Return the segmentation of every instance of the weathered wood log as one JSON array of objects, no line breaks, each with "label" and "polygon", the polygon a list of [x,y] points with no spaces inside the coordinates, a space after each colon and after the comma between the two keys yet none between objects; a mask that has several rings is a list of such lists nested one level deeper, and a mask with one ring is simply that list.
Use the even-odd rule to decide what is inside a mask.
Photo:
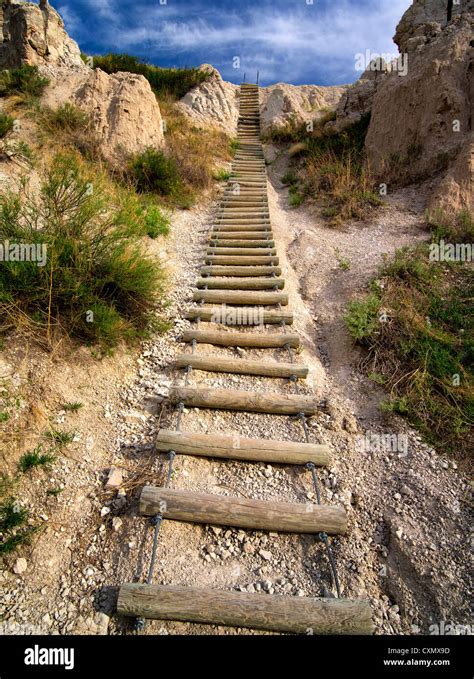
[{"label": "weathered wood log", "polygon": [[306,635],[310,632],[315,635],[367,635],[372,633],[371,609],[369,601],[331,598],[311,598],[225,591],[177,586],[126,584],[120,587],[117,608],[119,615],[130,617],[216,625]]},{"label": "weathered wood log", "polygon": [[251,267],[261,265],[267,266],[278,265],[279,263],[279,258],[275,256],[245,256],[239,255],[235,256],[217,255],[206,255],[205,262],[212,265],[229,266],[246,266]]},{"label": "weathered wood log", "polygon": [[302,413],[308,416],[314,415],[319,407],[315,396],[302,396],[293,394],[261,393],[247,391],[190,387],[172,387],[169,396],[170,402],[174,405],[183,402],[186,406],[207,409],[231,410],[286,415],[295,415]]},{"label": "weathered wood log", "polygon": [[278,378],[289,378],[293,376],[301,379],[305,379],[309,372],[308,368],[304,365],[265,360],[261,361],[218,357],[220,356],[204,355],[181,354],[176,357],[175,364],[176,368],[186,368],[189,366],[195,370],[199,370],[207,372],[220,372],[236,374],[264,376]]},{"label": "weathered wood log", "polygon": [[347,527],[347,516],[344,508],[332,506],[307,503],[286,503],[274,501],[266,501],[201,493],[145,485],[140,496],[140,514],[144,516],[153,516],[159,513],[166,519],[205,524],[231,526],[254,530],[266,530],[270,531],[314,534],[323,531],[331,535],[345,534]]},{"label": "weathered wood log", "polygon": [[216,248],[245,248],[250,249],[271,248],[275,248],[275,241],[270,239],[254,240],[227,240],[216,238],[211,238],[209,242],[209,247],[213,249]]},{"label": "weathered wood log", "polygon": [[304,465],[311,462],[318,466],[328,466],[330,462],[330,451],[329,446],[320,444],[313,444],[246,438],[239,435],[198,434],[165,430],[160,430],[157,437],[156,450],[167,453],[173,451],[178,454],[194,456],[241,460],[257,462],[266,462],[275,464]]},{"label": "weathered wood log", "polygon": [[193,299],[196,303],[202,301],[206,303],[215,304],[252,305],[260,305],[264,306],[280,304],[283,306],[288,306],[288,295],[285,293],[265,291],[261,292],[253,291],[237,291],[225,290],[221,291],[215,290],[196,290],[193,294]]},{"label": "weathered wood log", "polygon": [[266,230],[255,231],[247,232],[249,231],[228,232],[217,227],[210,234],[210,240],[221,240],[225,241],[234,239],[251,241],[258,240],[265,240],[267,243],[267,239],[272,237],[272,233],[270,229]]},{"label": "weathered wood log", "polygon": [[206,259],[211,256],[222,256],[228,255],[232,257],[241,256],[244,258],[253,257],[262,257],[273,258],[273,262],[277,252],[275,248],[254,250],[254,248],[220,248],[210,247],[206,254]]},{"label": "weathered wood log", "polygon": [[288,325],[293,324],[293,316],[292,312],[280,310],[271,311],[263,310],[258,307],[227,307],[224,305],[213,307],[202,307],[189,311],[186,315],[187,320],[195,320],[199,319],[204,322],[210,322],[228,326],[260,326],[268,324],[280,324],[284,322]]},{"label": "weathered wood log", "polygon": [[191,343],[193,339],[198,343],[220,346],[241,347],[270,348],[282,348],[288,346],[294,348],[299,348],[300,344],[300,337],[296,334],[284,334],[263,332],[257,333],[233,332],[228,332],[216,330],[203,330],[191,329],[183,332],[182,341],[186,343]]},{"label": "weathered wood log", "polygon": [[205,277],[197,280],[197,288],[219,289],[242,290],[273,290],[274,288],[283,289],[285,285],[285,280],[277,278],[264,278],[252,277],[248,278],[228,277]]},{"label": "weathered wood log", "polygon": [[275,266],[215,266],[203,266],[200,271],[202,276],[213,276],[236,277],[259,277],[270,276],[273,274],[276,276],[280,276],[282,272],[282,268]]}]

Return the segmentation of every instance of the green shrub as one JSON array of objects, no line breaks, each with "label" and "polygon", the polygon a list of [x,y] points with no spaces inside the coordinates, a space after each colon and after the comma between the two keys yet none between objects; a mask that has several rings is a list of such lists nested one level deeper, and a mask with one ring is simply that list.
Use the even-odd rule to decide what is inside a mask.
[{"label": "green shrub", "polygon": [[0,113],[0,138],[4,137],[13,129],[14,123],[14,118],[6,114]]},{"label": "green shrub", "polygon": [[373,292],[364,299],[352,301],[349,305],[347,314],[345,317],[346,324],[351,335],[354,339],[360,342],[370,339],[380,330],[379,311],[381,304],[380,296],[375,292]]},{"label": "green shrub", "polygon": [[301,206],[304,201],[304,194],[300,192],[297,186],[293,185],[290,187],[289,198],[289,203],[290,207],[295,208]]},{"label": "green shrub", "polygon": [[185,68],[176,69],[162,68],[149,64],[131,55],[111,53],[103,56],[94,56],[93,61],[94,68],[99,68],[109,74],[121,71],[140,74],[146,78],[157,95],[162,96],[171,96],[176,99],[180,99],[192,88],[208,80],[211,74],[196,68],[189,69]]},{"label": "green shrub", "polygon": [[40,97],[50,81],[40,75],[37,66],[25,64],[18,68],[8,71],[3,71],[0,76],[0,96],[5,96],[13,93],[27,95],[33,97]]},{"label": "green shrub", "polygon": [[121,339],[132,340],[143,332],[157,302],[162,278],[158,265],[146,257],[139,242],[146,228],[135,196],[125,191],[118,192],[104,175],[89,170],[74,153],[62,153],[55,157],[37,198],[30,196],[26,191],[0,196],[0,240],[37,245],[48,256],[42,267],[35,261],[5,261],[0,269],[0,298],[3,312],[14,327],[18,321],[17,315],[29,317],[36,333],[51,338],[51,333],[62,329],[77,338],[111,347]]},{"label": "green shrub", "polygon": [[298,177],[295,171],[291,170],[289,170],[282,176],[281,180],[284,185],[290,186],[298,183]]},{"label": "green shrub", "polygon": [[18,469],[24,473],[28,471],[33,468],[41,466],[44,467],[48,467],[54,462],[55,458],[54,456],[46,453],[41,453],[41,448],[39,447],[34,450],[34,451],[23,454],[20,459],[18,465]]},{"label": "green shrub", "polygon": [[176,163],[174,159],[166,156],[163,152],[152,148],[150,148],[134,157],[130,163],[131,175],[137,190],[144,193],[153,192],[166,196],[175,195],[182,187],[182,181]]},{"label": "green shrub", "polygon": [[161,235],[164,236],[169,235],[170,221],[166,214],[156,205],[151,205],[144,209],[144,218],[145,232],[149,237],[154,239]]},{"label": "green shrub", "polygon": [[49,131],[54,133],[58,131],[72,131],[86,129],[90,122],[89,116],[84,112],[73,104],[67,102],[56,109],[45,109],[43,112],[43,118],[42,123]]},{"label": "green shrub", "polygon": [[216,171],[213,176],[216,181],[228,181],[232,173],[228,170],[221,169],[217,171]]}]

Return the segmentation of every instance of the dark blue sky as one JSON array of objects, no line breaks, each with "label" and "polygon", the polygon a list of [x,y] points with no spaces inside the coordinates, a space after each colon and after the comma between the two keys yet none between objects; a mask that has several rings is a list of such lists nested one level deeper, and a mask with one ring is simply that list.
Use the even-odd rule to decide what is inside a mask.
[{"label": "dark blue sky", "polygon": [[[412,0],[312,0],[269,0],[96,0],[52,0],[52,5],[62,14],[68,31],[88,54],[102,54],[110,51],[129,52],[159,66],[193,66],[208,62],[220,70],[225,79],[239,83],[245,70],[248,79],[254,80],[259,69],[261,85],[284,81],[296,84],[340,84],[355,81],[361,75],[355,69],[355,54],[362,52],[396,54],[397,49],[392,40],[398,21]],[[234,67],[234,57],[240,57],[240,69]]]}]

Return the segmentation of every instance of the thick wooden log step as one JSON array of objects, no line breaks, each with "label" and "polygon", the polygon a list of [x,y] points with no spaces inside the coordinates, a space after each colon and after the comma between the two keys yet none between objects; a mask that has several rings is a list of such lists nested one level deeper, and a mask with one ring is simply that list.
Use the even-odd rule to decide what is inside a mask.
[{"label": "thick wooden log step", "polygon": [[310,598],[236,592],[174,586],[135,584],[125,584],[120,587],[117,606],[118,614],[127,617],[218,625],[295,634],[307,635],[309,630],[315,635],[367,635],[372,633],[371,609],[368,600],[324,598]]},{"label": "thick wooden log step", "polygon": [[200,269],[201,276],[246,277],[259,277],[275,275],[276,276],[280,276],[282,272],[281,267],[271,266],[205,266]]},{"label": "thick wooden log step", "polygon": [[207,409],[232,410],[250,412],[286,415],[296,415],[300,413],[311,416],[317,412],[318,406],[317,399],[313,396],[303,396],[292,394],[262,393],[234,390],[185,387],[172,387],[169,394],[170,402],[174,405],[183,402],[186,406]]},{"label": "thick wooden log step", "polygon": [[[242,256],[247,257],[260,258],[264,257],[268,258],[270,257],[274,263],[279,263],[275,259],[277,252],[275,248],[266,249],[260,248],[249,248],[215,247],[209,247],[206,255],[208,256],[228,255],[231,257]],[[262,263],[261,261],[256,263]]]},{"label": "thick wooden log step", "polygon": [[194,340],[198,343],[220,346],[241,347],[268,348],[282,348],[288,345],[290,348],[299,348],[300,344],[300,337],[296,334],[273,334],[264,332],[260,333],[251,333],[225,332],[217,330],[199,330],[191,329],[183,332],[182,341],[186,343],[190,343]]},{"label": "thick wooden log step", "polygon": [[252,248],[256,249],[263,248],[275,248],[275,241],[270,239],[252,240],[239,240],[213,239],[211,238],[209,242],[210,247],[217,248],[221,247],[226,248]]},{"label": "thick wooden log step", "polygon": [[275,311],[262,310],[260,307],[227,307],[225,305],[213,307],[201,307],[198,309],[194,309],[187,313],[186,318],[192,321],[199,319],[205,322],[210,322],[230,326],[259,326],[269,324],[274,324],[279,325],[283,323],[290,326],[293,322],[293,313],[281,310]]},{"label": "thick wooden log step", "polygon": [[238,527],[243,529],[312,534],[323,531],[331,535],[345,534],[347,527],[347,517],[343,507],[339,507],[306,503],[296,504],[216,495],[149,486],[144,486],[140,498],[139,511],[142,516],[153,516],[159,513],[166,519],[197,523]]},{"label": "thick wooden log step", "polygon": [[217,227],[217,229],[211,232],[210,236],[210,240],[220,239],[221,240],[231,240],[235,239],[240,240],[267,240],[272,233],[270,230],[264,231],[253,231],[249,232],[245,231],[229,232],[224,231]]},{"label": "thick wooden log step", "polygon": [[207,264],[226,266],[246,266],[265,265],[267,266],[279,264],[279,258],[276,256],[267,255],[261,256],[243,256],[239,254],[237,256],[231,255],[230,256],[215,254],[208,255],[204,258]]},{"label": "thick wooden log step", "polygon": [[[230,233],[228,234],[239,232],[237,233],[245,232],[250,234],[253,233],[257,233],[263,228],[267,225],[255,224],[239,224],[235,225],[233,224],[229,225],[225,224],[216,224],[214,227],[216,233],[224,233],[222,234]],[[271,233],[271,228],[268,224],[268,229],[264,234]]]},{"label": "thick wooden log step", "polygon": [[283,289],[285,285],[285,280],[274,277],[264,278],[253,277],[248,278],[228,277],[208,277],[197,280],[197,288],[219,289],[238,290],[273,290],[274,288]]},{"label": "thick wooden log step", "polygon": [[178,454],[255,462],[261,462],[288,465],[305,465],[311,462],[317,466],[328,466],[330,462],[330,449],[327,445],[245,438],[238,435],[206,434],[199,434],[164,430],[160,430],[157,437],[156,446],[157,451],[168,453],[172,451]]},{"label": "thick wooden log step", "polygon": [[306,366],[296,364],[265,360],[266,361],[258,361],[230,358],[224,358],[217,356],[213,356],[185,354],[181,354],[176,357],[175,366],[178,368],[184,368],[191,367],[196,370],[208,372],[219,372],[246,375],[250,375],[263,376],[277,378],[289,378],[293,376],[302,379],[306,378],[309,371]]},{"label": "thick wooden log step", "polygon": [[286,293],[274,292],[240,291],[228,290],[198,290],[193,293],[193,300],[196,302],[202,302],[213,304],[251,305],[263,305],[261,306],[281,304],[283,306],[288,306],[288,296]]}]

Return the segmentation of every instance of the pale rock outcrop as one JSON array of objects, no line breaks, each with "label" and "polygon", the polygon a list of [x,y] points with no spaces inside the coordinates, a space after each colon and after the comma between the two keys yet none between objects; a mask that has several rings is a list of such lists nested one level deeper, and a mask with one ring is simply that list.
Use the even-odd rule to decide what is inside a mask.
[{"label": "pale rock outcrop", "polygon": [[90,116],[94,133],[98,139],[102,155],[110,162],[116,163],[149,147],[159,148],[164,145],[163,123],[159,105],[148,81],[140,75],[121,72],[109,75],[97,68],[73,95],[73,101]]},{"label": "pale rock outcrop", "polygon": [[335,109],[348,86],[335,86],[325,87],[313,85],[306,85],[298,86],[280,83],[262,89],[260,98],[261,120],[262,133],[264,133],[270,129],[282,128],[289,123],[301,124],[312,121],[316,121],[329,111]]},{"label": "pale rock outcrop", "polygon": [[87,68],[81,58],[80,50],[76,42],[70,38],[65,30],[63,21],[57,11],[48,4],[42,9],[38,4],[14,0],[8,3],[3,2],[0,8],[0,22],[1,26],[0,39],[0,68],[6,69],[18,67],[23,64],[38,65],[55,65],[72,66],[82,69]]},{"label": "pale rock outcrop", "polygon": [[[260,89],[260,106],[262,130],[264,134],[269,128],[281,128],[292,120],[299,124],[317,119],[330,109],[334,109],[347,86],[320,87],[312,85],[297,86],[285,84],[279,84]],[[240,86],[224,81],[216,69],[208,65],[204,65],[199,68],[212,71],[212,76],[209,80],[194,88],[183,97],[178,105],[181,111],[197,125],[220,127],[232,134],[236,133],[239,114],[239,104]]]},{"label": "pale rock outcrop", "polygon": [[222,79],[219,71],[210,65],[204,63],[199,69],[212,73],[211,78],[190,90],[176,106],[197,126],[210,126],[221,128],[230,133],[236,133],[239,113],[239,87]]},{"label": "pale rock outcrop", "polygon": [[402,53],[412,51],[430,40],[446,26],[451,19],[463,13],[474,11],[474,0],[462,0],[458,3],[453,2],[450,10],[448,0],[414,0],[413,4],[405,13],[398,24],[394,40]]},{"label": "pale rock outcrop", "polygon": [[[378,87],[373,99],[371,124],[365,141],[369,163],[375,174],[388,182],[407,184],[413,181],[429,178],[441,172],[447,172],[451,174],[450,186],[462,176],[457,190],[452,190],[454,210],[471,200],[468,177],[469,165],[459,157],[465,147],[469,148],[472,141],[473,79],[474,50],[471,46],[473,31],[473,13],[464,12],[454,18],[427,41],[416,45],[403,38],[400,44],[413,50],[409,52],[408,74],[403,77],[394,72],[388,73]],[[406,29],[402,35],[409,35]]]},{"label": "pale rock outcrop", "polygon": [[359,121],[363,115],[367,114],[371,111],[374,97],[377,90],[380,84],[386,76],[385,62],[378,61],[377,69],[373,69],[369,66],[360,79],[345,89],[336,107],[336,120],[327,123],[325,127],[328,131],[339,132]]}]

